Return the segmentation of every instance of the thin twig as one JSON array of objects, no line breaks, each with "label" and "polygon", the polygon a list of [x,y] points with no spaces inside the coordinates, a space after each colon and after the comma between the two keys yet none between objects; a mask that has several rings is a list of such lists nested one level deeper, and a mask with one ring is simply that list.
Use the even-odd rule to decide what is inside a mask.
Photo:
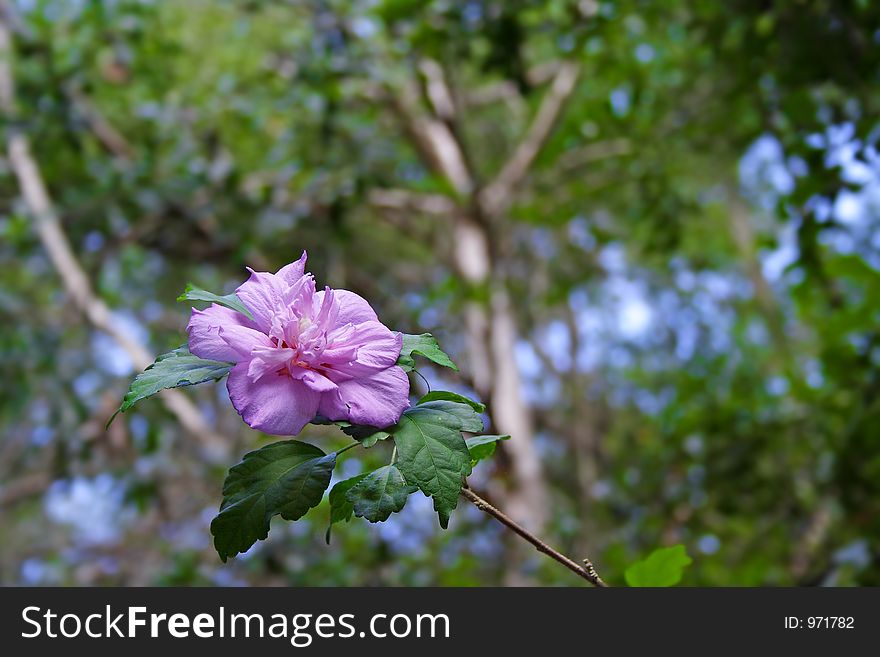
[{"label": "thin twig", "polygon": [[479,509],[492,516],[522,538],[533,545],[538,551],[543,553],[560,563],[579,576],[596,586],[604,588],[608,586],[597,573],[595,568],[589,559],[584,559],[581,565],[553,548],[517,523],[501,511],[479,496],[470,488],[464,487],[461,493]]}]

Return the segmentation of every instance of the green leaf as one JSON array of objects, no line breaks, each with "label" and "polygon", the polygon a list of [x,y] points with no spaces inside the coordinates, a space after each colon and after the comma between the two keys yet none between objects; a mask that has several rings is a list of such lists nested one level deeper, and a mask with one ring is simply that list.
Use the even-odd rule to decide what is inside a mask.
[{"label": "green leaf", "polygon": [[370,426],[364,425],[350,425],[342,428],[343,432],[361,443],[361,447],[368,448],[374,446],[378,441],[387,439],[391,434],[387,431]]},{"label": "green leaf", "polygon": [[250,312],[237,296],[233,293],[226,295],[217,295],[189,283],[182,294],[177,299],[177,301],[203,301],[216,303],[241,313],[250,319],[254,319]]},{"label": "green leaf", "polygon": [[415,367],[414,355],[418,355],[426,358],[439,365],[458,371],[458,368],[446,353],[441,350],[437,341],[429,332],[418,335],[403,334],[403,344],[397,364],[407,371],[412,371]]},{"label": "green leaf", "polygon": [[388,431],[367,425],[353,424],[347,421],[333,421],[323,416],[317,415],[311,422],[318,425],[337,425],[347,435],[360,442],[362,447],[367,448],[374,446],[378,441],[387,439],[391,435]]},{"label": "green leaf", "polygon": [[477,433],[483,431],[484,427],[482,418],[471,406],[461,403],[451,401],[437,400],[423,403],[411,408],[404,412],[405,415],[418,409],[433,411],[454,416],[458,421],[460,425],[458,430],[472,433]]},{"label": "green leaf", "polygon": [[108,427],[118,413],[125,412],[139,401],[155,394],[164,389],[192,385],[222,378],[229,373],[234,363],[202,359],[192,354],[183,346],[161,355],[143,372],[135,377],[121,405],[107,423]]},{"label": "green leaf", "polygon": [[346,498],[353,506],[354,514],[373,523],[386,521],[392,513],[401,511],[404,507],[407,499],[410,494],[416,491],[418,487],[408,484],[399,469],[394,464],[384,466],[370,473],[361,481],[347,492]]},{"label": "green leaf", "polygon": [[670,547],[656,549],[645,559],[632,564],[625,572],[625,578],[628,585],[632,587],[665,587],[677,585],[682,579],[684,568],[693,562],[687,554],[684,546],[680,544]]},{"label": "green leaf", "polygon": [[328,545],[330,544],[330,538],[332,526],[339,522],[348,522],[352,516],[353,512],[353,504],[346,498],[346,493],[364,479],[370,473],[363,473],[347,480],[341,481],[334,485],[329,494],[328,498],[330,506],[330,523],[326,531],[325,538]]},{"label": "green leaf", "polygon": [[267,538],[271,517],[280,514],[285,520],[297,520],[320,502],[329,483],[336,460],[336,453],[327,454],[313,445],[293,440],[274,443],[245,454],[242,461],[230,470],[224,483],[223,498],[219,513],[210,524],[215,548],[223,561],[249,549],[256,541]]},{"label": "green leaf", "polygon": [[490,457],[495,453],[496,446],[499,441],[511,439],[509,435],[481,435],[467,438],[466,443],[470,453],[472,466],[480,461]]},{"label": "green leaf", "polygon": [[483,413],[486,408],[484,404],[475,401],[465,396],[453,392],[445,391],[432,391],[423,396],[417,403],[420,404],[431,401],[444,400],[468,404],[478,413]]},{"label": "green leaf", "polygon": [[463,479],[471,472],[471,456],[461,432],[466,431],[473,432],[482,430],[482,421],[473,408],[465,404],[447,401],[431,401],[407,409],[392,431],[399,456],[397,465],[408,483],[415,485],[434,500],[434,507],[440,517],[441,526],[446,528],[450,512],[456,507]]}]

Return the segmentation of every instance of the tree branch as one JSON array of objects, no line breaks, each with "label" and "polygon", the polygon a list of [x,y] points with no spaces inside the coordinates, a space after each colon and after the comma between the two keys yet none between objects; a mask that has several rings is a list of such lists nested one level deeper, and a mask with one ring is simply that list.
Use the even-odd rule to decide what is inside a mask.
[{"label": "tree branch", "polygon": [[375,189],[370,191],[368,198],[371,204],[378,209],[412,212],[418,212],[431,215],[444,216],[450,216],[456,212],[457,206],[451,199],[440,194],[424,194],[401,189]]},{"label": "tree branch", "polygon": [[426,81],[426,92],[436,117],[444,122],[451,123],[455,117],[455,103],[444,72],[439,63],[431,59],[423,59],[418,66]]},{"label": "tree branch", "polygon": [[464,487],[461,494],[470,501],[479,509],[492,516],[512,531],[531,544],[540,552],[550,557],[595,586],[603,588],[608,586],[597,573],[595,568],[589,559],[584,559],[582,566],[556,550],[514,521],[508,516],[485,500],[468,487]]},{"label": "tree branch", "polygon": [[[10,27],[6,11],[0,11],[0,112],[7,120],[8,141],[7,146],[9,163],[18,181],[24,201],[32,217],[37,234],[64,286],[77,308],[95,328],[108,334],[126,351],[135,367],[143,369],[153,362],[154,358],[143,344],[121,328],[115,321],[109,308],[94,292],[85,272],[79,263],[64,232],[37,164],[31,152],[28,138],[15,126],[15,94],[12,64],[13,47]],[[207,455],[213,459],[225,458],[230,445],[228,440],[214,431],[195,405],[179,391],[168,390],[161,393],[161,399],[180,422],[206,449]]]},{"label": "tree branch", "polygon": [[446,179],[458,195],[466,197],[474,190],[474,183],[462,149],[449,124],[437,118],[426,116],[418,108],[418,100],[416,92],[410,83],[398,91],[386,88],[386,94],[391,104],[392,109],[398,116],[423,160],[429,168]]},{"label": "tree branch", "polygon": [[629,139],[623,138],[616,138],[603,141],[590,143],[578,148],[571,150],[560,156],[558,166],[561,173],[568,173],[579,168],[607,158],[629,155],[632,151],[632,146]]},{"label": "tree branch", "polygon": [[76,85],[66,85],[65,92],[74,108],[81,115],[100,144],[105,150],[124,164],[130,163],[133,156],[132,148],[124,137],[106,118],[83,92]]},{"label": "tree branch", "polygon": [[[520,102],[523,98],[516,84],[509,80],[503,80],[467,93],[463,99],[463,104],[467,107],[476,107],[497,102],[515,100]],[[530,88],[538,87],[550,82],[558,72],[562,64],[558,61],[554,60],[536,65],[526,70],[526,81]]]},{"label": "tree branch", "polygon": [[572,62],[565,62],[559,68],[534,118],[523,139],[496,177],[481,193],[481,203],[486,216],[498,216],[510,206],[512,193],[524,178],[551,134],[565,104],[573,92],[580,72],[579,64]]}]

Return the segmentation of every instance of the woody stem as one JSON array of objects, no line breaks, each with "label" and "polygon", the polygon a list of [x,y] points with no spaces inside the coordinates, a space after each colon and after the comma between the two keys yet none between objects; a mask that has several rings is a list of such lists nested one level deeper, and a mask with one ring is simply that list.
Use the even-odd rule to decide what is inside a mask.
[{"label": "woody stem", "polygon": [[582,578],[590,582],[595,586],[604,588],[608,586],[597,573],[595,568],[589,559],[583,559],[583,566],[553,548],[517,523],[465,485],[460,493],[479,509],[492,516],[519,536],[531,544],[540,552],[555,560]]}]

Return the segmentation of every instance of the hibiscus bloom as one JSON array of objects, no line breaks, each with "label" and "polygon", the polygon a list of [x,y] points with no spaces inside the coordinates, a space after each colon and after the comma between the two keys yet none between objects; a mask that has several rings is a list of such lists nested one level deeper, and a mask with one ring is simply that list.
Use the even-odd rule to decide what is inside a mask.
[{"label": "hibiscus bloom", "polygon": [[228,377],[227,386],[232,404],[249,426],[272,435],[296,435],[317,415],[382,428],[396,423],[409,404],[409,383],[406,374],[396,363],[402,347],[402,335],[385,327],[365,299],[345,289],[316,291],[313,275],[304,272],[307,253],[275,274],[250,270],[250,278],[235,291],[254,319],[215,303],[203,311],[193,309],[188,328],[190,351],[199,357],[236,363]]}]

